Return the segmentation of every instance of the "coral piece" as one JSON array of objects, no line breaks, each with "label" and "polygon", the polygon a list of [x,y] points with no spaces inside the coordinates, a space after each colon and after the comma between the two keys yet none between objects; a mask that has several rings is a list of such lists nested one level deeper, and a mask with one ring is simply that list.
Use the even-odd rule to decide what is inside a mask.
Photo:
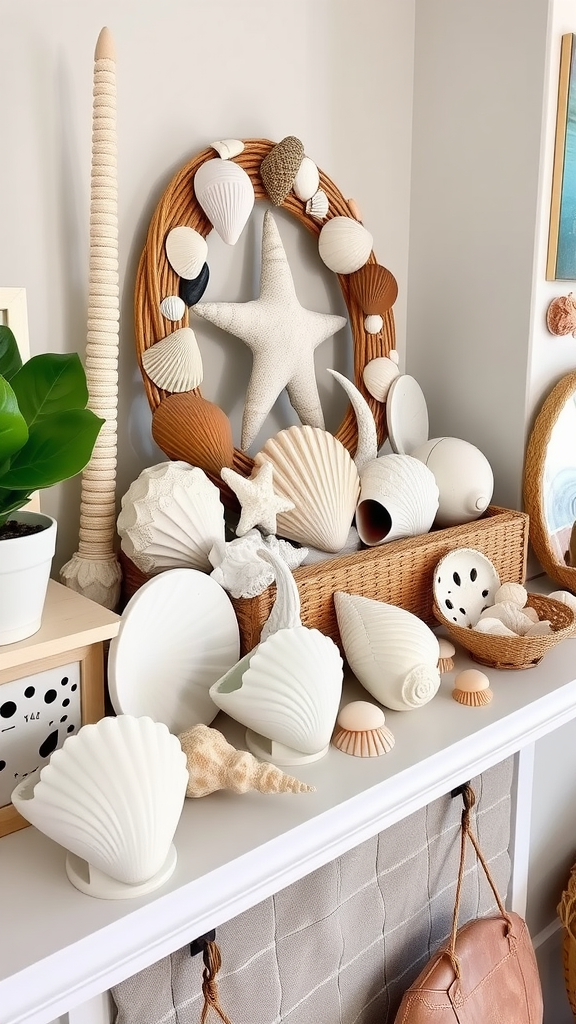
[{"label": "coral piece", "polygon": [[165,318],[173,322],[177,322],[181,320],[185,314],[186,308],[184,301],[180,296],[170,295],[164,298],[160,304],[160,311]]},{"label": "coral piece", "polygon": [[234,245],[240,236],[251,214],[255,199],[254,190],[250,177],[240,165],[230,160],[216,159],[207,160],[199,167],[194,176],[194,189],[198,202],[221,238],[226,244]]},{"label": "coral piece", "polygon": [[299,199],[305,202],[312,199],[319,187],[319,172],[315,163],[309,157],[304,157],[296,174],[292,187],[294,192]]},{"label": "coral piece", "polygon": [[152,419],[152,434],[157,444],[170,459],[183,460],[219,478],[222,467],[232,467],[234,455],[232,431],[229,419],[220,407],[198,395],[190,392],[166,396],[155,410]]},{"label": "coral piece", "polygon": [[466,669],[456,675],[452,695],[453,699],[462,704],[469,706],[484,706],[491,702],[493,693],[489,685],[489,679],[484,673],[476,669]]},{"label": "coral piece", "polygon": [[253,352],[253,367],[247,391],[242,427],[241,449],[248,450],[279,394],[285,387],[291,403],[302,422],[323,428],[324,422],[314,371],[314,350],[347,323],[344,317],[314,312],[303,308],[298,301],[288,262],[275,221],[268,209],[264,218],[262,242],[262,263],[259,299],[244,303],[200,303],[193,308],[198,315],[244,341]]},{"label": "coral piece", "polygon": [[576,336],[576,301],[573,296],[572,291],[566,296],[560,296],[552,300],[548,307],[546,318],[547,327],[551,333],[557,336],[565,336],[569,334]]},{"label": "coral piece", "polygon": [[270,199],[274,205],[281,206],[284,200],[292,188],[305,155],[303,143],[297,137],[287,136],[274,146],[260,164],[260,173],[262,181]]},{"label": "coral piece", "polygon": [[368,391],[377,401],[385,402],[391,383],[399,374],[398,364],[388,357],[377,357],[367,362],[363,371],[363,381]]},{"label": "coral piece", "polygon": [[142,354],[142,364],[146,373],[156,386],[168,392],[177,393],[189,391],[199,386],[203,378],[203,367],[201,355],[194,331],[188,327],[182,327],[155,343]]},{"label": "coral piece", "polygon": [[283,772],[273,764],[259,762],[250,752],[235,749],[218,730],[199,724],[181,734],[179,739],[187,760],[188,780],[186,796],[190,798],[198,798],[223,789],[229,789],[239,794],[254,790],[266,794],[315,792],[314,788]]},{"label": "coral piece", "polygon": [[273,566],[258,557],[258,552],[264,548],[268,548],[285,561],[288,566],[292,570],[300,565],[307,555],[307,548],[297,548],[287,541],[280,540],[273,534],[265,537],[256,529],[252,529],[245,535],[223,544],[217,542],[209,553],[210,562],[214,566],[211,576],[235,598],[251,598],[259,595],[275,581],[275,574]]},{"label": "coral piece", "polygon": [[365,314],[384,316],[395,302],[398,294],[398,286],[395,278],[388,269],[378,264],[366,264],[350,275],[350,293],[358,303]]},{"label": "coral piece", "polygon": [[190,227],[182,225],[174,228],[167,235],[165,245],[167,258],[173,270],[181,277],[188,280],[196,278],[199,274],[206,260],[207,254],[207,243],[204,237],[198,232]]},{"label": "coral piece", "polygon": [[232,158],[242,153],[245,147],[243,141],[235,139],[226,139],[224,140],[219,140],[211,143],[211,147],[215,149],[223,160]]},{"label": "coral piece", "polygon": [[385,714],[378,706],[365,701],[354,701],[345,706],[340,712],[337,719],[336,728],[332,738],[333,745],[344,752],[353,756],[366,757],[373,757],[380,756],[393,748],[395,741],[393,734],[385,725]]},{"label": "coral piece", "polygon": [[439,638],[439,652],[438,669],[441,674],[451,671],[454,666],[455,647],[450,641],[444,638]]},{"label": "coral piece", "polygon": [[305,209],[307,214],[317,220],[322,220],[327,216],[329,208],[329,202],[328,197],[322,189],[318,189],[317,191],[306,203]]},{"label": "coral piece", "polygon": [[350,274],[360,269],[367,261],[372,251],[373,237],[361,223],[349,217],[336,216],[323,225],[318,240],[319,254],[326,266],[336,274]]},{"label": "coral piece", "polygon": [[241,506],[241,515],[236,531],[238,537],[242,537],[255,526],[261,526],[266,533],[275,534],[277,514],[290,511],[295,503],[275,493],[273,483],[274,470],[272,464],[264,462],[247,478],[229,468],[222,468],[221,473],[222,478],[236,494]]}]

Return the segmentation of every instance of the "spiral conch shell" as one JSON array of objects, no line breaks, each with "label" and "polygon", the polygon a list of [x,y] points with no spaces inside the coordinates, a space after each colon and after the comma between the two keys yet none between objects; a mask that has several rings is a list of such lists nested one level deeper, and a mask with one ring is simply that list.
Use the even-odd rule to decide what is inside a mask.
[{"label": "spiral conch shell", "polygon": [[274,764],[258,761],[250,752],[235,749],[219,731],[203,724],[197,724],[178,737],[186,757],[189,780],[186,792],[187,797],[202,797],[222,789],[228,789],[238,793],[245,793],[253,789],[266,794],[275,793],[294,793],[315,792],[314,788],[285,773]]}]

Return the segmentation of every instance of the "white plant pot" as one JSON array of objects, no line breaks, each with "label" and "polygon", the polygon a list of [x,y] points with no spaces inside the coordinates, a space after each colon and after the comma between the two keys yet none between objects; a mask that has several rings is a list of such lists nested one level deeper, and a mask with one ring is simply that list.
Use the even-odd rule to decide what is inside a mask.
[{"label": "white plant pot", "polygon": [[22,522],[42,525],[44,529],[34,534],[14,539],[0,540],[0,645],[10,644],[28,638],[40,629],[53,556],[55,551],[57,524],[53,518],[43,513],[20,510],[9,518]]}]

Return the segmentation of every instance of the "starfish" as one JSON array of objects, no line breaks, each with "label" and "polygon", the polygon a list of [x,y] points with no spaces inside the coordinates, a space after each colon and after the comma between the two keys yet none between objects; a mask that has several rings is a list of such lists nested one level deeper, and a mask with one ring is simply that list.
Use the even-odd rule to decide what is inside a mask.
[{"label": "starfish", "polygon": [[242,537],[253,527],[259,525],[268,533],[276,534],[276,517],[278,513],[289,511],[295,507],[293,502],[274,493],[273,486],[273,467],[271,463],[265,462],[249,479],[231,469],[224,467],[221,471],[221,476],[238,497],[242,508],[239,522],[236,529],[237,536]]},{"label": "starfish", "polygon": [[291,272],[276,224],[270,212],[266,211],[263,224],[260,293],[258,299],[244,303],[199,303],[191,307],[198,315],[245,342],[253,354],[252,371],[247,390],[242,426],[241,448],[246,451],[252,443],[278,396],[285,387],[291,403],[302,423],[324,429],[324,421],[314,371],[314,350],[347,323],[344,317],[311,311],[301,306],[297,298]]}]

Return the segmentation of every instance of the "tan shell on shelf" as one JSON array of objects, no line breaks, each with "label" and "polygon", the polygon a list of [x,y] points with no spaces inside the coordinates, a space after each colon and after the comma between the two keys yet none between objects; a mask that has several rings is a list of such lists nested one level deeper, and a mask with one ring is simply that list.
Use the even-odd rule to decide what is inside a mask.
[{"label": "tan shell on shelf", "polygon": [[186,306],[182,298],[176,295],[168,295],[160,302],[160,311],[165,318],[173,322],[178,322],[184,317],[186,310]]},{"label": "tan shell on shelf", "polygon": [[484,673],[476,669],[466,669],[456,675],[452,695],[453,699],[462,704],[470,706],[484,706],[491,702],[493,693],[489,685],[489,679]]},{"label": "tan shell on shelf", "polygon": [[318,220],[322,220],[327,216],[329,208],[329,200],[324,190],[318,189],[314,195],[307,201],[305,209],[307,214]]},{"label": "tan shell on shelf", "polygon": [[183,460],[218,477],[223,466],[232,467],[234,455],[232,431],[229,419],[218,406],[192,392],[166,396],[155,410],[152,419],[152,434],[156,442],[169,458]]},{"label": "tan shell on shelf", "polygon": [[172,393],[176,393],[189,391],[199,386],[203,378],[203,368],[202,359],[194,331],[189,327],[182,327],[157,342],[145,351],[142,356],[142,366],[149,377],[159,388]]},{"label": "tan shell on shelf", "polygon": [[292,188],[297,197],[303,201],[308,201],[314,196],[319,187],[319,174],[318,167],[310,158],[305,156],[302,161],[295,177]]},{"label": "tan shell on shelf", "polygon": [[296,136],[287,136],[274,146],[264,158],[260,165],[260,173],[266,192],[274,205],[281,206],[293,186],[299,169],[305,156],[303,143]]},{"label": "tan shell on shelf", "polygon": [[441,674],[451,671],[454,666],[455,647],[447,638],[439,637],[439,652],[438,669]]},{"label": "tan shell on shelf", "polygon": [[332,434],[319,428],[304,425],[287,428],[269,439],[255,458],[256,467],[266,460],[272,463],[274,470],[274,488],[277,493],[294,502],[296,508],[277,517],[277,533],[281,536],[325,551],[338,552],[346,543],[353,518],[360,487],[358,471],[348,451]]},{"label": "tan shell on shelf", "polygon": [[395,278],[388,269],[378,264],[366,264],[350,275],[350,288],[351,294],[358,303],[365,314],[384,316],[395,302],[398,294],[398,286]]},{"label": "tan shell on shelf", "polygon": [[349,217],[336,216],[323,225],[318,238],[318,246],[320,257],[329,269],[338,274],[350,274],[358,270],[367,262],[372,250],[373,238],[369,231],[359,222]]},{"label": "tan shell on shelf", "polygon": [[165,245],[167,258],[174,271],[181,277],[187,280],[191,280],[197,277],[206,261],[208,248],[205,238],[198,232],[190,227],[182,225],[174,228],[167,235]]},{"label": "tan shell on shelf", "polygon": [[379,756],[391,750],[395,742],[393,734],[385,725],[385,715],[380,707],[365,701],[354,701],[344,706],[340,712],[337,719],[335,731],[332,738],[333,745],[344,752],[353,756],[366,757],[372,757]]},{"label": "tan shell on shelf", "polygon": [[378,357],[369,361],[364,368],[363,373],[363,381],[370,395],[380,402],[385,402],[391,384],[395,377],[399,376],[399,367],[390,357]]},{"label": "tan shell on shelf", "polygon": [[[226,244],[234,245],[240,236],[251,214],[255,199],[254,189],[250,177],[240,165],[231,160],[214,158],[207,160],[198,168],[194,177],[194,189],[198,202],[218,234]],[[200,266],[195,276],[200,273]]]}]

